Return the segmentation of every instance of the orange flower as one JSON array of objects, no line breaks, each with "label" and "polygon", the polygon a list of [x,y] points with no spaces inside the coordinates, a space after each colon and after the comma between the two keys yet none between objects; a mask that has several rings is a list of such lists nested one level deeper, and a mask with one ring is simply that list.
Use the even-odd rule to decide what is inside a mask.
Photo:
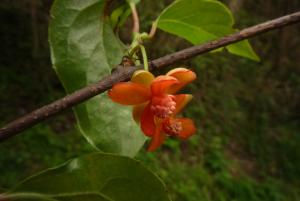
[{"label": "orange flower", "polygon": [[148,150],[152,151],[161,145],[164,140],[165,136],[175,136],[183,139],[188,137],[193,134],[196,130],[192,120],[184,118],[175,118],[175,115],[182,110],[185,105],[191,100],[192,96],[188,94],[184,94],[172,95],[196,78],[196,73],[185,68],[177,68],[170,71],[165,75],[154,78],[154,77],[150,72],[142,70],[136,71],[129,82],[121,82],[114,85],[108,93],[109,97],[114,101],[120,104],[127,105],[134,105],[133,112],[133,117],[136,122],[140,122],[141,128],[144,134],[149,137],[153,137]]},{"label": "orange flower", "polygon": [[159,147],[163,142],[166,136],[173,137],[177,137],[181,139],[186,139],[192,135],[196,132],[196,128],[193,121],[190,119],[186,118],[182,118],[168,117],[168,118],[156,120],[156,125],[154,133],[153,133],[151,142],[148,148],[148,151],[153,151]]}]

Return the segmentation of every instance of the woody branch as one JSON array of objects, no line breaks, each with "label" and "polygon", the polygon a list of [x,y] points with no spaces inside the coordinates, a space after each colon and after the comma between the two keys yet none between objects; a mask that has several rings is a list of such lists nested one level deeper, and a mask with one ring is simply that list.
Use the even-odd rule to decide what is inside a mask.
[{"label": "woody branch", "polygon": [[[44,120],[61,112],[106,91],[114,84],[118,82],[130,79],[134,71],[141,68],[143,66],[136,66],[126,67],[118,66],[116,71],[115,71],[110,75],[104,78],[100,81],[72,93],[62,98],[29,113],[9,123],[0,129],[0,141],[3,141],[19,133],[24,130],[37,124]],[[296,23],[300,22],[300,11],[253,26],[242,30],[236,33],[204,44],[191,47],[162,57],[149,62],[149,69],[151,70],[168,66],[177,62],[189,59],[198,55],[203,54],[212,50],[217,49],[242,40],[250,38],[271,30],[277,29]]]}]

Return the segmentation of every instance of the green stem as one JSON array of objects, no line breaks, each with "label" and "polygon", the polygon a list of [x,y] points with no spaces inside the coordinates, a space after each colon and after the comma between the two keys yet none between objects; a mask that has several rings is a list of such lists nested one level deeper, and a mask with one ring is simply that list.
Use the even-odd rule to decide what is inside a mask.
[{"label": "green stem", "polygon": [[129,56],[131,56],[135,54],[140,48],[140,47],[142,44],[144,40],[149,40],[150,38],[148,34],[144,32],[145,33],[134,33],[133,36],[133,40],[128,51]]},{"label": "green stem", "polygon": [[144,70],[149,71],[148,62],[147,54],[144,46],[142,45],[140,45],[140,47],[143,59],[144,69]]},{"label": "green stem", "polygon": [[151,29],[148,35],[149,40],[150,39],[153,38],[156,32],[157,28],[158,21],[157,20],[153,22],[152,25]]}]

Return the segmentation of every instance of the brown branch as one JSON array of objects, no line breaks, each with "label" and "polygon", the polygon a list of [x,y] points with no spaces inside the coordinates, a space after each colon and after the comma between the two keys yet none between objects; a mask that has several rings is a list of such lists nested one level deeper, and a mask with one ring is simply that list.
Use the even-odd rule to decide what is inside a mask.
[{"label": "brown branch", "polygon": [[[42,107],[8,124],[0,129],[0,141],[2,141],[17,134],[26,129],[44,120],[78,104],[109,89],[115,83],[129,79],[135,70],[141,68],[141,66],[133,67],[126,67],[118,66],[117,70],[113,72],[113,74],[106,77],[97,83],[88,86],[50,104]],[[300,11],[295,13],[288,15],[251,27],[244,29],[237,33],[200,45],[191,47],[162,57],[149,62],[150,69],[165,67],[180,61],[185,60],[221,47],[252,37],[270,30],[278,29],[295,23],[300,22]]]}]

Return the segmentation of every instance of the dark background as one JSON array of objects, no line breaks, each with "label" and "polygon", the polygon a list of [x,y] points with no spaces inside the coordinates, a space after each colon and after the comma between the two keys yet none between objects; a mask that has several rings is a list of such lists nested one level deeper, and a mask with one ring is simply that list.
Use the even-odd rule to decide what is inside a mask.
[{"label": "dark background", "polygon": [[[147,153],[144,149],[137,157],[164,179],[174,201],[234,201],[266,200],[271,201],[291,201],[300,200],[300,55],[300,25],[294,25],[261,35],[250,40],[262,61],[258,63],[223,52],[206,54],[193,59],[186,63],[198,73],[198,79],[188,90],[193,93],[195,98],[183,114],[194,119],[198,128],[197,134],[189,140],[184,142],[170,140],[156,153]],[[47,30],[51,0],[0,0],[0,40],[1,44],[0,55],[0,126],[21,115],[64,96],[64,91],[51,66],[47,38]],[[77,131],[73,114],[70,110],[25,131],[20,135],[0,144],[0,187],[7,188],[11,187],[24,178],[36,172],[63,162],[68,159],[93,150]],[[236,27],[242,28],[300,10],[300,0],[267,0],[261,1],[227,0],[223,2],[229,6],[236,18]],[[147,47],[151,58],[157,58],[165,54],[190,46],[187,42],[159,31],[155,38]],[[142,24],[142,30],[148,30],[152,21],[170,1],[164,0],[143,0],[138,7]],[[130,19],[120,34],[125,41],[130,42],[131,23]]]}]

